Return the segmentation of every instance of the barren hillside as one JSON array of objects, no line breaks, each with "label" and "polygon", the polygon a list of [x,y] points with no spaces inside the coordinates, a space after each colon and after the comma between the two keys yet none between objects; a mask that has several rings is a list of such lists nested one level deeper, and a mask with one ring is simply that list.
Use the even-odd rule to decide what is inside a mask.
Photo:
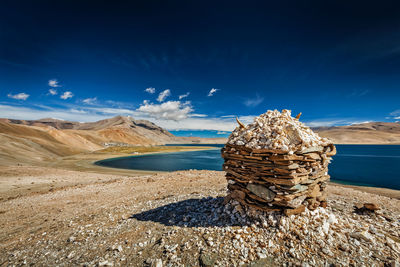
[{"label": "barren hillside", "polygon": [[61,156],[65,156],[83,152],[93,151],[101,149],[109,144],[150,145],[164,144],[173,141],[176,137],[167,131],[150,122],[141,120],[136,121],[128,117],[117,116],[113,118],[91,123],[83,123],[64,121],[52,119],[45,119],[33,121],[2,119],[0,121],[0,155],[4,162],[28,159],[46,160]]},{"label": "barren hillside", "polygon": [[322,127],[314,128],[313,130],[319,133],[320,136],[326,137],[331,139],[337,144],[400,144],[400,123],[372,122],[369,123],[357,124],[346,126],[326,127]]}]

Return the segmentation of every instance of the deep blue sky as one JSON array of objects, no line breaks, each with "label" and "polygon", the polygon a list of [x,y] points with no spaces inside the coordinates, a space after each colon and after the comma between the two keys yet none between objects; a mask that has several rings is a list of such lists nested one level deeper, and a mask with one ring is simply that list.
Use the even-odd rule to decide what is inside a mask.
[{"label": "deep blue sky", "polygon": [[[394,1],[149,1],[20,1],[2,1],[0,12],[0,117],[32,119],[46,117],[83,121],[91,121],[119,114],[148,119],[171,130],[189,129],[198,135],[197,130],[216,130],[208,135],[218,136],[216,131],[229,131],[234,126],[233,115],[239,115],[245,122],[269,109],[291,109],[294,113],[303,112],[302,120],[310,125],[340,125],[368,121],[398,121],[400,117],[400,2]],[[158,101],[159,92],[170,89],[170,95]],[[66,92],[71,92],[72,97],[64,99],[60,98]],[[153,94],[145,92],[145,88],[156,88]],[[212,88],[219,89],[211,96],[207,96]],[[48,92],[51,88],[58,92],[54,96]],[[57,80],[53,87],[48,84],[50,80]],[[188,96],[179,100],[179,96],[188,92]]]}]

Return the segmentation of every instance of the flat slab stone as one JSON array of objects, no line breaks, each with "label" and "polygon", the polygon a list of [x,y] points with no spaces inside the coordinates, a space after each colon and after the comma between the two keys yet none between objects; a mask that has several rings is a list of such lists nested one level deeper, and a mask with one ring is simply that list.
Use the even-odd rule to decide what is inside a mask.
[{"label": "flat slab stone", "polygon": [[266,200],[267,201],[272,201],[275,197],[276,195],[277,194],[266,187],[258,184],[255,184],[249,183],[246,188],[254,194],[261,198]]}]

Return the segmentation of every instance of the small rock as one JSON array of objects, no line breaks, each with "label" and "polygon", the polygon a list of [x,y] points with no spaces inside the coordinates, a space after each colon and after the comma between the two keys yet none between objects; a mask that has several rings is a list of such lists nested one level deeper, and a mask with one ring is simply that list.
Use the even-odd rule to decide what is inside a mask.
[{"label": "small rock", "polygon": [[299,206],[298,208],[292,209],[285,209],[285,215],[287,216],[299,214],[305,211],[305,206],[303,205]]},{"label": "small rock", "polygon": [[400,262],[396,260],[392,260],[390,263],[390,266],[393,267],[400,267]]},{"label": "small rock", "polygon": [[75,252],[73,251],[66,257],[69,259],[71,259],[75,254]]},{"label": "small rock", "polygon": [[206,267],[210,267],[214,266],[217,259],[216,255],[212,254],[208,254],[202,253],[200,256],[199,260],[200,262],[200,266]]},{"label": "small rock", "polygon": [[354,232],[350,234],[350,236],[357,239],[362,240],[369,242],[373,242],[373,236],[369,233],[367,231],[363,231],[361,232]]},{"label": "small rock", "polygon": [[150,178],[147,179],[147,181],[148,183],[153,182],[155,182],[155,179],[154,179],[150,177]]},{"label": "small rock", "polygon": [[380,208],[377,204],[373,203],[364,203],[363,207],[368,210],[373,211],[379,210]]},{"label": "small rock", "polygon": [[275,263],[273,258],[271,257],[267,257],[269,258],[265,258],[254,261],[248,264],[250,265],[247,266],[252,267],[271,267],[278,266]]},{"label": "small rock", "polygon": [[98,266],[113,266],[113,263],[106,260],[104,261],[100,262],[99,261]]},{"label": "small rock", "polygon": [[161,259],[154,259],[156,260],[152,261],[151,267],[163,267],[163,263]]}]

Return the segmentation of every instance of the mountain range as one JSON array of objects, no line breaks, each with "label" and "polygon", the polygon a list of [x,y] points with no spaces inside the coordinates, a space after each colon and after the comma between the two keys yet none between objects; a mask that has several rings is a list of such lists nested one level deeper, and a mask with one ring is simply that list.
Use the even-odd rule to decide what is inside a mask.
[{"label": "mountain range", "polygon": [[168,143],[176,144],[179,143],[212,143],[219,142],[218,139],[208,139],[185,137],[177,137],[173,135],[166,130],[146,120],[135,120],[131,117],[117,116],[112,118],[93,122],[84,123],[67,121],[48,118],[37,120],[28,120],[0,119],[0,158],[10,161],[39,160],[53,159],[59,157],[67,156],[84,152],[89,152],[99,150],[108,146],[145,145],[160,145]]},{"label": "mountain range", "polygon": [[321,127],[311,128],[316,132],[321,136],[329,138],[336,144],[400,144],[400,123],[396,122],[392,123],[386,122],[367,122],[369,123],[356,124],[345,126]]},{"label": "mountain range", "polygon": [[[177,144],[188,143],[206,143],[211,144],[227,142],[225,138],[176,137],[166,130],[146,120],[135,120],[131,117],[118,116],[111,118],[94,122],[80,123],[49,118],[37,120],[0,119],[0,160],[7,161],[42,160],[48,160],[85,152],[90,152],[102,149],[108,146],[147,145]],[[347,126],[312,128],[323,137],[328,137],[337,144],[400,144],[400,123],[372,122]]]}]

